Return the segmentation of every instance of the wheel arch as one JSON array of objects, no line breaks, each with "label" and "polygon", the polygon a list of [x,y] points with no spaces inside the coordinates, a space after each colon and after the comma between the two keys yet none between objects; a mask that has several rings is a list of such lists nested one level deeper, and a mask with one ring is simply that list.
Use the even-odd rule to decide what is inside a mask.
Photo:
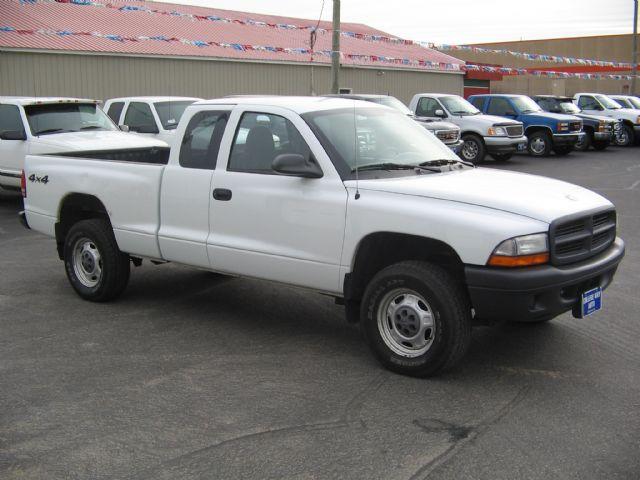
[{"label": "wheel arch", "polygon": [[464,283],[464,264],[455,250],[445,242],[428,237],[384,231],[370,233],[362,238],[356,248],[351,263],[351,271],[345,276],[343,288],[345,301],[357,301],[361,299],[367,285],[376,273],[388,266],[402,261],[415,260],[429,261],[440,266],[452,274],[457,281]]},{"label": "wheel arch", "polygon": [[108,212],[103,203],[94,195],[78,193],[69,193],[61,200],[58,211],[58,220],[55,226],[55,235],[59,257],[63,260],[64,252],[64,242],[67,235],[72,226],[80,221],[95,218],[105,219],[109,224],[111,224]]},{"label": "wheel arch", "polygon": [[553,131],[552,130],[549,126],[543,125],[532,125],[525,128],[525,134],[527,137],[540,131],[543,131],[548,134],[553,135]]}]

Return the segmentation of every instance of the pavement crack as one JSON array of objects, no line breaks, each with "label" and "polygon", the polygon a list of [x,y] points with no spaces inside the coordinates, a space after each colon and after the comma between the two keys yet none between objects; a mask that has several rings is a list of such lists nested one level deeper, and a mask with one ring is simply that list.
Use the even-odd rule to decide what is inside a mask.
[{"label": "pavement crack", "polygon": [[428,462],[417,470],[408,480],[425,480],[437,469],[448,462],[465,445],[484,433],[490,428],[511,412],[526,398],[530,387],[522,387],[515,396],[492,415],[474,425],[456,425],[438,420],[431,419],[426,423],[416,423],[421,421],[413,421],[416,425],[423,429],[434,428],[440,429],[430,431],[449,431],[453,443],[441,454]]}]

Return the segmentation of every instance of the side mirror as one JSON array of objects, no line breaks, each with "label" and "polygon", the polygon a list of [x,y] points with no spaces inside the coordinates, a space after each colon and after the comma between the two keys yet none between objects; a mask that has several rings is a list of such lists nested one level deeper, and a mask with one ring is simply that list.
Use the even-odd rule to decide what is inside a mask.
[{"label": "side mirror", "polygon": [[294,153],[288,153],[276,156],[272,163],[272,169],[279,173],[306,178],[321,178],[324,174],[313,157],[305,158],[303,155]]},{"label": "side mirror", "polygon": [[129,133],[128,132],[130,131],[130,127],[129,126],[124,124],[122,124],[118,125],[118,127],[121,131]]},{"label": "side mirror", "polygon": [[442,109],[438,109],[434,111],[436,117],[445,118],[446,116],[443,110]]},{"label": "side mirror", "polygon": [[147,124],[148,125],[129,126],[129,130],[132,131],[139,133],[154,134],[160,133],[158,129],[155,125]]},{"label": "side mirror", "polygon": [[23,141],[27,139],[26,134],[23,130],[8,130],[0,132],[0,139],[2,140],[6,140]]}]

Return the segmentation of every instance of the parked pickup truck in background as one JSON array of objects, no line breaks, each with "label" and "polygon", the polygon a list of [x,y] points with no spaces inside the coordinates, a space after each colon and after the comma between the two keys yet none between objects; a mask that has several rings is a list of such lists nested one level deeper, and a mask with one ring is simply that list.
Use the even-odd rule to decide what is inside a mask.
[{"label": "parked pickup truck in background", "polygon": [[461,138],[460,129],[456,124],[434,119],[417,119],[414,115],[400,100],[392,96],[372,94],[335,94],[326,96],[333,97],[346,98],[356,100],[361,100],[379,104],[395,109],[414,119],[426,129],[432,133],[455,153],[460,154],[463,144]]},{"label": "parked pickup truck in background", "polygon": [[[600,307],[602,290],[609,285],[624,254],[624,242],[616,236],[616,211],[610,202],[594,192],[561,181],[506,171],[476,168],[464,162],[406,115],[374,103],[323,97],[266,97],[211,100],[188,107],[179,125],[175,145],[166,164],[146,163],[143,158],[102,160],[98,151],[89,155],[27,156],[24,177],[25,225],[54,238],[72,288],[84,299],[104,302],[120,295],[128,283],[131,263],[170,261],[231,275],[253,277],[298,286],[332,296],[345,305],[348,320],[361,322],[368,344],[381,363],[396,372],[418,376],[433,375],[458,363],[469,345],[472,322],[500,321],[544,322],[572,309],[576,316],[588,315]],[[211,307],[215,318],[215,295]]]},{"label": "parked pickup truck in background", "polygon": [[633,145],[640,134],[640,109],[624,109],[615,101],[605,95],[594,93],[577,93],[573,98],[574,103],[585,113],[589,114],[602,115],[622,121],[622,128],[618,139],[617,144],[621,146],[628,146]]},{"label": "parked pickup truck in background", "polygon": [[584,135],[582,131],[582,119],[571,115],[544,112],[532,99],[524,95],[496,94],[488,95],[474,95],[469,97],[469,101],[484,113],[516,119],[523,123],[528,141],[528,149],[530,154],[534,156],[549,156],[552,150],[558,155],[565,155],[571,152],[576,144],[581,140]]},{"label": "parked pickup truck in background", "polygon": [[459,126],[464,144],[461,153],[461,158],[475,164],[483,161],[488,152],[495,160],[508,160],[516,151],[526,151],[527,139],[524,135],[523,124],[520,122],[490,115],[484,115],[476,108],[462,97],[456,95],[424,93],[414,95],[410,103],[409,110],[413,112],[418,120],[424,120],[445,119]]},{"label": "parked pickup truck in background", "polygon": [[615,120],[601,115],[590,115],[583,113],[570,97],[547,95],[539,95],[531,98],[544,110],[553,113],[563,113],[573,115],[583,120],[584,137],[575,145],[575,149],[581,151],[587,151],[591,145],[596,150],[604,150],[610,143],[614,143],[621,128],[621,122]]},{"label": "parked pickup truck in background", "polygon": [[165,97],[127,97],[110,99],[105,102],[104,109],[113,121],[123,129],[155,138],[163,141],[171,145],[174,138],[175,130],[183,113],[188,106],[203,99],[188,97],[163,96]]},{"label": "parked pickup truck in background", "polygon": [[616,102],[624,109],[640,109],[640,98],[634,96],[628,95],[609,95],[607,96]]},{"label": "parked pickup truck in background", "polygon": [[118,130],[116,126],[100,108],[97,101],[86,99],[62,98],[0,97],[0,187],[7,189],[19,189],[21,173],[24,165],[24,159],[27,154],[41,154],[92,150],[97,149],[107,150],[111,148],[137,148],[141,149],[167,147],[166,143],[155,140],[136,138]]}]

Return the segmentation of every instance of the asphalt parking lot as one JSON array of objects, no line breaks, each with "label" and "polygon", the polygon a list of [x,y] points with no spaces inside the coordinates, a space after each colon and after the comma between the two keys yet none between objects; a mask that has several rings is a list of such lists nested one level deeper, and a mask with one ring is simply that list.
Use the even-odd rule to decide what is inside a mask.
[{"label": "asphalt parking lot", "polygon": [[604,311],[580,321],[567,314],[543,326],[508,324],[474,329],[471,350],[461,366],[440,378],[424,380],[402,377],[383,370],[370,355],[356,328],[345,323],[342,310],[330,298],[258,281],[226,278],[169,264],[135,269],[126,295],[113,304],[90,304],[79,299],[68,284],[52,239],[23,229],[16,218],[21,202],[17,195],[0,194],[0,479],[326,479],[636,479],[640,477],[640,222],[640,148],[575,153],[563,158],[534,159],[525,155],[490,167],[547,175],[594,189],[617,204],[621,236],[627,241],[627,255],[603,301]]}]

